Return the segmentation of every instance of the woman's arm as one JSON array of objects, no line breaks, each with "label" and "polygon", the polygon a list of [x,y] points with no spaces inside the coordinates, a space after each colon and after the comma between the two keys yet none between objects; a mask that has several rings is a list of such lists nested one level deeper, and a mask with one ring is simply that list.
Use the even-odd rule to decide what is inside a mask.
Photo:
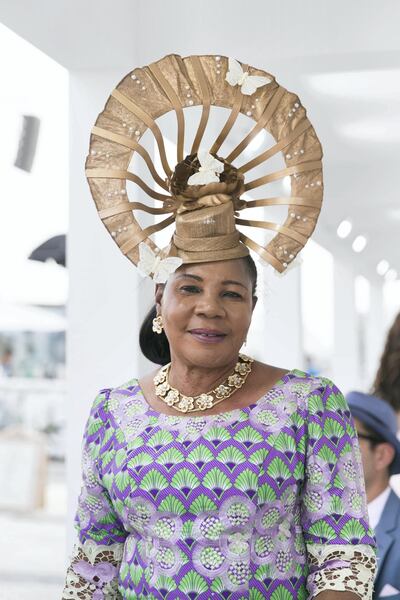
[{"label": "woman's arm", "polygon": [[339,390],[328,380],[321,379],[320,384],[308,395],[306,420],[307,424],[305,471],[302,494],[302,528],[307,550],[309,572],[306,585],[312,599],[373,600],[373,583],[376,565],[375,540],[369,528],[362,468],[357,437],[347,404]]},{"label": "woman's arm", "polygon": [[126,530],[106,488],[102,479],[104,448],[117,447],[118,440],[113,440],[114,430],[111,415],[107,408],[108,390],[96,397],[84,432],[82,458],[82,475],[83,483],[78,502],[75,524],[78,535],[78,542],[74,549],[67,571],[65,585],[62,595],[62,600],[92,600],[101,598],[105,600],[115,600],[120,597],[118,590],[118,575],[121,567],[124,545],[127,535]]},{"label": "woman's arm", "polygon": [[122,556],[122,544],[116,544],[104,546],[88,540],[88,541],[75,547],[66,575],[65,586],[62,593],[62,600],[78,599],[81,600],[90,600],[101,598],[104,600],[115,600],[120,597],[118,590],[118,572],[120,567]]}]

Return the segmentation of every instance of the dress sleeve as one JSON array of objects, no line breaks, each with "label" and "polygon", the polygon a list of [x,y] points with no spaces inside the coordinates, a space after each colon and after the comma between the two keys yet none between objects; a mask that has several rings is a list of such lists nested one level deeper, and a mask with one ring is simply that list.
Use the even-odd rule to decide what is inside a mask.
[{"label": "dress sleeve", "polygon": [[112,417],[107,408],[109,390],[105,390],[98,395],[93,404],[84,432],[82,454],[82,485],[75,520],[75,528],[78,534],[78,541],[73,551],[70,564],[67,570],[65,586],[62,595],[62,599],[87,600],[116,600],[121,598],[117,586],[119,569],[121,564],[124,544],[127,534],[117,514],[101,476],[101,464],[103,455],[112,447],[114,434],[111,421]]},{"label": "dress sleeve", "polygon": [[352,592],[364,600],[372,600],[373,586],[376,565],[374,536],[369,527],[361,457],[355,428],[346,400],[334,384],[328,380],[321,380],[321,384],[308,396],[305,473],[301,499],[302,528],[307,551],[309,572],[307,582],[309,598],[315,598],[320,592],[328,590]]}]

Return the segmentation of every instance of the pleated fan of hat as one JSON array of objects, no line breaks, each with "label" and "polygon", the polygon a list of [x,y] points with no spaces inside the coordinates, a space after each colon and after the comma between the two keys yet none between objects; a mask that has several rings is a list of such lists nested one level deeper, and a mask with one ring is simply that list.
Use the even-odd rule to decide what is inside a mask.
[{"label": "pleated fan of hat", "polygon": [[[244,75],[268,77],[270,82],[257,88],[253,94],[243,93],[240,83],[232,85],[225,80],[229,67],[229,59],[221,56],[191,56],[183,58],[177,55],[169,55],[154,63],[130,72],[112,92],[92,131],[89,153],[86,162],[86,175],[100,217],[124,255],[137,265],[139,258],[139,243],[144,242],[155,251],[159,251],[149,236],[174,223],[176,207],[169,185],[175,165],[169,165],[162,132],[156,121],[167,112],[174,111],[177,119],[176,162],[184,160],[185,123],[184,112],[185,107],[202,106],[202,112],[190,154],[196,153],[199,149],[209,120],[211,106],[224,107],[229,111],[226,122],[209,151],[215,155],[229,135],[239,114],[245,115],[255,121],[254,126],[244,138],[224,159],[233,164],[251,142],[263,129],[273,136],[275,144],[238,168],[245,175],[245,191],[249,191],[286,177],[291,176],[291,196],[269,197],[243,201],[243,209],[284,205],[289,208],[284,222],[257,221],[236,217],[236,224],[250,230],[255,227],[276,233],[264,247],[241,232],[241,241],[281,273],[288,267],[313,233],[321,208],[323,190],[322,173],[322,147],[298,97],[280,86],[269,73],[241,64]],[[128,169],[134,152],[142,157],[153,179],[165,193],[156,191]],[[139,141],[147,129],[151,130],[157,145],[163,173],[158,173],[150,155]],[[126,188],[126,181],[132,181],[149,197],[160,203],[159,207],[150,206],[143,201],[129,200]],[[135,217],[135,211],[143,211],[152,215],[166,215],[159,223],[142,228]],[[275,172],[268,172],[267,161],[282,151],[286,167]],[[252,180],[248,172],[261,165],[265,165],[265,175]]]}]

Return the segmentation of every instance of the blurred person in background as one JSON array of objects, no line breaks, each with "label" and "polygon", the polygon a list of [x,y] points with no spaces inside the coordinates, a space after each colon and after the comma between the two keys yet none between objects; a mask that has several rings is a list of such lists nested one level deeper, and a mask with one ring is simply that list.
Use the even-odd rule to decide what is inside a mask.
[{"label": "blurred person in background", "polygon": [[387,335],[385,346],[373,386],[372,391],[373,394],[387,401],[392,407],[397,414],[398,425],[397,429],[400,429],[400,312],[395,319]]},{"label": "blurred person in background", "polygon": [[13,374],[13,353],[11,348],[7,347],[3,352],[0,361],[0,377],[11,377]]},{"label": "blurred person in background", "polygon": [[396,414],[390,405],[385,401],[375,396],[352,391],[346,398],[354,419],[358,435],[363,465],[370,523],[371,527],[375,532],[378,548],[378,567],[375,581],[374,600],[383,597],[395,600],[400,600],[400,499],[390,487],[390,476],[400,473],[400,442],[396,437]]}]

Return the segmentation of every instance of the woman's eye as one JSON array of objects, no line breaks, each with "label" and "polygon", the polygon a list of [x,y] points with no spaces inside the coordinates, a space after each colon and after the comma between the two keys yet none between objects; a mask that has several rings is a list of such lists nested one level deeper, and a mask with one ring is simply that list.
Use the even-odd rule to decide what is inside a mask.
[{"label": "woman's eye", "polygon": [[241,299],[242,297],[239,293],[232,291],[226,291],[225,293],[224,291],[224,296]]},{"label": "woman's eye", "polygon": [[196,286],[186,285],[187,286],[182,286],[180,289],[181,291],[189,293],[198,293],[200,290],[201,289]]}]

